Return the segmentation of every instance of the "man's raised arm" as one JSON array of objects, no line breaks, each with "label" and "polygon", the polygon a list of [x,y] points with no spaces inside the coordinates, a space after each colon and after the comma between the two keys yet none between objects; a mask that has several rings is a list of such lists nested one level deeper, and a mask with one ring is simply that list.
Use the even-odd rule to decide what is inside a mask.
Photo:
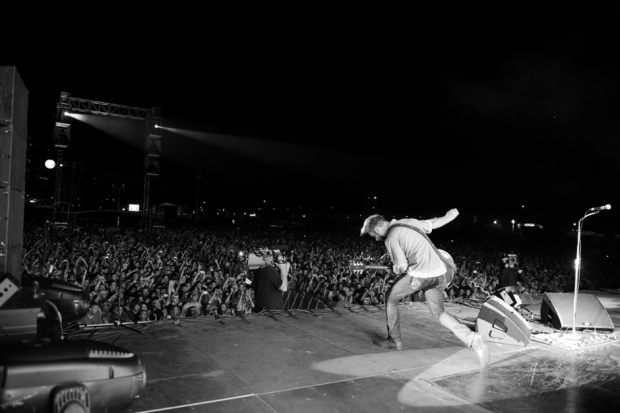
[{"label": "man's raised arm", "polygon": [[458,210],[456,208],[449,210],[443,217],[435,218],[430,219],[432,226],[433,229],[439,228],[447,224],[455,219],[459,214]]},{"label": "man's raised arm", "polygon": [[290,269],[290,263],[286,262],[287,263],[279,263],[277,264],[280,270],[280,275],[282,280],[282,284],[279,288],[282,292],[286,292],[288,288],[288,278],[287,280],[288,273]]}]

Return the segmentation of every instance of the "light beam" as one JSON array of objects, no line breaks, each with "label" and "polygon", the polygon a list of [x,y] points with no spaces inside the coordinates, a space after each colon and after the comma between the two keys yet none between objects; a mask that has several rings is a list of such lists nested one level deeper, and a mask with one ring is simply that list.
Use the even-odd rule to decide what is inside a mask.
[{"label": "light beam", "polygon": [[100,115],[80,113],[69,113],[69,116],[93,127],[109,135],[138,148],[142,149],[144,142],[144,121],[122,118],[106,115]]},{"label": "light beam", "polygon": [[263,163],[291,168],[315,175],[325,175],[334,179],[345,178],[342,170],[356,168],[357,179],[371,168],[359,168],[361,164],[359,156],[343,151],[332,148],[324,148],[301,144],[252,138],[167,127],[161,126],[160,128],[195,140],[207,144],[220,148]]}]

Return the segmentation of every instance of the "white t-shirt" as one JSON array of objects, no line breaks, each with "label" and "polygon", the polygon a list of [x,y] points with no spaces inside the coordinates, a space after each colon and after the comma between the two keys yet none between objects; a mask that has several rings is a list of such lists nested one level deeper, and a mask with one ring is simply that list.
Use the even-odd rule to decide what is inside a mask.
[{"label": "white t-shirt", "polygon": [[[393,263],[393,271],[398,274],[406,273],[411,276],[422,278],[430,278],[439,276],[447,272],[445,265],[426,238],[414,230],[403,227],[391,229],[385,241],[385,245]],[[432,222],[429,220],[403,219],[401,220],[392,220],[389,225],[391,227],[395,224],[400,223],[416,227],[420,229],[427,234],[432,232]]]}]

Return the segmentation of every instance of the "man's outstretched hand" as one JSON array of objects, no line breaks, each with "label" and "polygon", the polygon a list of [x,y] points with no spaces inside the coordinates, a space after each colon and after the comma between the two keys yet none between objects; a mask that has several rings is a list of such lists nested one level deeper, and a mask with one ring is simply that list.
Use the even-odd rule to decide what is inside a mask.
[{"label": "man's outstretched hand", "polygon": [[459,211],[455,208],[454,208],[450,210],[445,215],[448,219],[453,220],[459,215]]}]

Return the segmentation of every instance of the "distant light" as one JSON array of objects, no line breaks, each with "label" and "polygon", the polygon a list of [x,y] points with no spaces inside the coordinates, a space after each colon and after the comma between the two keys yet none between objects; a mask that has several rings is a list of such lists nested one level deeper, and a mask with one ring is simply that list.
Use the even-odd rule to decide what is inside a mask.
[{"label": "distant light", "polygon": [[374,199],[376,200],[377,198],[375,195]]},{"label": "distant light", "polygon": [[526,206],[522,205],[522,209],[523,208]]},{"label": "distant light", "polygon": [[154,128],[155,126],[155,128],[159,128],[159,125],[155,124]]},{"label": "distant light", "polygon": [[50,159],[45,161],[45,165],[47,169],[53,169],[56,165],[55,161]]},{"label": "distant light", "polygon": [[494,220],[493,223],[496,224],[497,224],[497,220]]},{"label": "distant light", "polygon": [[515,222],[514,218],[511,222],[513,225]]}]

